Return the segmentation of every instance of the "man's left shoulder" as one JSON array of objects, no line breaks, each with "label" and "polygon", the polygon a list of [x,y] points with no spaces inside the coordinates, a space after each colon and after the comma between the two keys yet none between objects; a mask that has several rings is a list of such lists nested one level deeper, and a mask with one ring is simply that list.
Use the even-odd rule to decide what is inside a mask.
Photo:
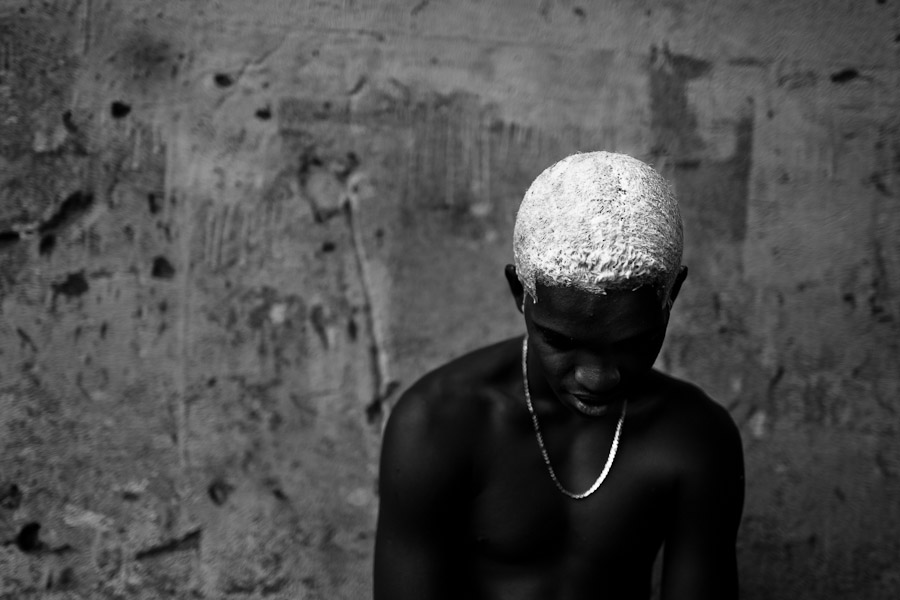
[{"label": "man's left shoulder", "polygon": [[659,419],[661,428],[665,433],[671,447],[684,457],[695,463],[723,460],[728,461],[741,460],[742,452],[742,443],[739,429],[731,415],[727,409],[694,384],[665,375],[659,374],[665,383],[665,396]]}]

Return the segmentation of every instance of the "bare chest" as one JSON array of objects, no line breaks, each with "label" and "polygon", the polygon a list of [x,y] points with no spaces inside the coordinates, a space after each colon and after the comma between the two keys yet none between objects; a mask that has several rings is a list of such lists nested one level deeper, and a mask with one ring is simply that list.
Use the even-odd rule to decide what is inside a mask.
[{"label": "bare chest", "polygon": [[[669,479],[652,452],[638,447],[639,438],[629,440],[626,429],[609,473],[603,484],[586,499],[572,499],[560,492],[553,481],[533,433],[527,432],[498,436],[481,457],[478,487],[472,503],[470,538],[482,560],[494,564],[551,566],[577,570],[582,566],[594,570],[649,569],[663,538]],[[561,484],[572,492],[582,492],[589,488],[601,472],[608,457],[612,436],[611,431],[606,434],[589,432],[572,439],[546,437],[545,441],[551,464]]]}]

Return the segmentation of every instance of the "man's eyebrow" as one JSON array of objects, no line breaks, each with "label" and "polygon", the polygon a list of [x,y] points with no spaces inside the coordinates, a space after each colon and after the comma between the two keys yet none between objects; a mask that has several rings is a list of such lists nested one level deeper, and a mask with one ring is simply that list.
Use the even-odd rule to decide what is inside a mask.
[{"label": "man's eyebrow", "polygon": [[[660,333],[660,326],[654,325],[644,329],[634,332],[614,341],[613,344],[619,344],[645,337],[650,337]],[[543,325],[532,319],[533,326],[541,333],[565,338],[569,340],[576,340],[577,336],[572,336],[566,333],[558,331],[547,325]]]}]

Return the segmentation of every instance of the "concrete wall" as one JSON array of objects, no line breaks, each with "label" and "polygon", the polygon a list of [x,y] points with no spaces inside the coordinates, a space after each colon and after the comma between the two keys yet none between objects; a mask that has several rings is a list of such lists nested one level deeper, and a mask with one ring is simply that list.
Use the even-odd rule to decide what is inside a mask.
[{"label": "concrete wall", "polygon": [[442,360],[521,329],[503,280],[516,205],[531,179],[546,165],[576,150],[614,149],[650,160],[676,183],[686,222],[688,278],[659,367],[697,382],[730,409],[744,432],[749,491],[739,550],[744,598],[886,599],[900,596],[900,423],[900,283],[900,3],[893,0],[709,1],[425,0],[219,0],[3,0],[0,4],[0,598],[367,598],[369,593],[380,427],[398,391]]}]

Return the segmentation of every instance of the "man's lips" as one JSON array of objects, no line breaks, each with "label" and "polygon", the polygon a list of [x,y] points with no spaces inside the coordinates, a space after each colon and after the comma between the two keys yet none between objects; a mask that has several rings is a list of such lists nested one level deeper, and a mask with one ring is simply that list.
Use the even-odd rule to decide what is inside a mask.
[{"label": "man's lips", "polygon": [[600,395],[568,392],[570,396],[571,396],[584,404],[592,406],[604,406],[612,403],[616,401],[621,397],[621,393],[611,393]]},{"label": "man's lips", "polygon": [[572,400],[571,405],[577,412],[590,417],[598,417],[606,414],[608,410],[608,406],[602,404],[598,405],[586,403],[574,396],[571,396]]},{"label": "man's lips", "polygon": [[572,400],[571,404],[579,412],[588,416],[602,416],[607,412],[611,404],[620,398],[620,394],[611,394],[601,396],[567,393]]}]

